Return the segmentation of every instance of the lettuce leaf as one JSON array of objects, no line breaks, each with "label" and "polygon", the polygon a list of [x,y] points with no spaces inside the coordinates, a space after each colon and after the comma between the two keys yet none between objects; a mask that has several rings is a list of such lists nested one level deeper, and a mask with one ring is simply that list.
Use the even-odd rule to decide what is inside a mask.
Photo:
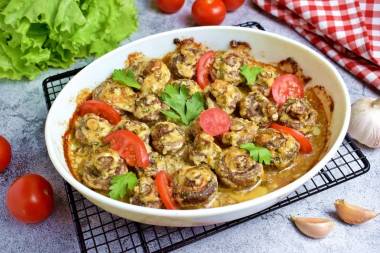
[{"label": "lettuce leaf", "polygon": [[42,71],[50,67],[58,67],[67,68],[74,63],[76,58],[86,58],[94,55],[98,57],[116,48],[120,43],[138,29],[137,11],[133,0],[42,0],[0,0],[0,78],[20,79],[24,77],[33,79]]}]

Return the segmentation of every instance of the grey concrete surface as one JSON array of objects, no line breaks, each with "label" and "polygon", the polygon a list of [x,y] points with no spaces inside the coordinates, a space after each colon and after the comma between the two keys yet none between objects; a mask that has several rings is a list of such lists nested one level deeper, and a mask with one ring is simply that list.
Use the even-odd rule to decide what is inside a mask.
[{"label": "grey concrete surface", "polygon": [[[50,69],[40,74],[34,81],[13,81],[6,79],[0,79],[0,133],[10,141],[13,151],[13,158],[9,168],[0,174],[0,252],[80,252],[62,179],[55,170],[47,154],[44,139],[44,124],[48,111],[43,97],[42,82],[46,77],[66,71],[61,69]],[[336,198],[343,198],[352,203],[380,211],[380,149],[374,150],[361,146],[371,165],[370,172],[343,184],[293,204],[179,249],[178,252],[380,252],[380,217],[361,225],[347,225],[335,218],[333,203]],[[55,196],[55,210],[49,218],[39,224],[23,224],[14,219],[8,212],[6,205],[6,192],[13,181],[20,176],[29,173],[41,174],[52,184]],[[177,13],[171,15],[160,13],[153,0],[136,2],[139,18],[139,30],[122,44],[156,33],[195,25],[190,16],[193,0],[188,0],[183,8]],[[313,48],[308,42],[279,20],[263,12],[247,0],[241,8],[232,13],[228,13],[222,25],[231,25],[248,21],[259,21],[267,30],[293,39]],[[334,230],[327,238],[318,240],[308,238],[299,233],[289,220],[289,215],[332,218],[336,221]],[[338,66],[334,64],[346,82],[352,102],[364,96],[371,97],[378,97],[380,93],[354,77]],[[88,64],[92,59],[79,60],[71,68],[73,69]]]}]

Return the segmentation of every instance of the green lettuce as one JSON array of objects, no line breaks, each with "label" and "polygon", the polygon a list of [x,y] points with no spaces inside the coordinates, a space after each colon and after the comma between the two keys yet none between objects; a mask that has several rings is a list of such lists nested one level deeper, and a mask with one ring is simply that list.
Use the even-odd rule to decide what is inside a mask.
[{"label": "green lettuce", "polygon": [[0,0],[0,78],[20,79],[24,77],[34,79],[40,72],[45,70],[49,67],[58,67],[67,68],[74,63],[76,58],[86,58],[92,55],[98,57],[116,48],[120,43],[138,29],[137,9],[134,5],[134,0],[24,0]]}]

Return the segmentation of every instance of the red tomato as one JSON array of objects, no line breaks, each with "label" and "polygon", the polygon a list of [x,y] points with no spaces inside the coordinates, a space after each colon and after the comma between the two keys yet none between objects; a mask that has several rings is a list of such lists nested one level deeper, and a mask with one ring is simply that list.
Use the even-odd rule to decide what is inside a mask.
[{"label": "red tomato", "polygon": [[230,127],[231,123],[231,120],[229,115],[224,111],[218,108],[213,108],[205,110],[201,113],[200,118],[200,124],[203,130],[208,134],[212,136],[216,136],[224,133],[228,131]]},{"label": "red tomato", "polygon": [[181,9],[184,4],[185,0],[156,0],[156,2],[159,8],[163,11],[167,13],[174,13]]},{"label": "red tomato", "polygon": [[88,100],[82,104],[79,110],[79,115],[82,116],[88,113],[93,113],[109,121],[112,125],[116,125],[121,119],[121,117],[117,111],[110,105],[104,102],[95,100]]},{"label": "red tomato", "polygon": [[304,152],[305,153],[311,153],[312,151],[312,146],[309,140],[300,132],[294,129],[284,126],[272,123],[269,127],[283,132],[289,134],[297,140],[300,144],[300,151]]},{"label": "red tomato", "polygon": [[271,89],[273,98],[280,106],[285,103],[288,98],[290,97],[297,98],[301,98],[304,96],[302,83],[301,82],[295,75],[290,74],[286,74],[277,78],[274,82]]},{"label": "red tomato", "polygon": [[119,130],[112,132],[103,138],[103,142],[110,142],[111,148],[117,152],[121,157],[125,159],[128,165],[133,166],[139,165],[137,166],[144,168],[148,167],[150,164],[148,153],[144,143],[137,135],[130,131],[126,130]]},{"label": "red tomato", "polygon": [[12,155],[11,152],[11,147],[9,143],[4,137],[0,136],[0,172],[4,171],[8,166],[10,164]]},{"label": "red tomato", "polygon": [[22,176],[15,180],[10,187],[7,193],[6,199],[7,207],[12,216],[21,222],[30,223],[37,223],[47,218],[52,212],[54,208],[54,199],[52,186],[46,179],[41,176],[34,174],[28,174],[23,176]]},{"label": "red tomato", "polygon": [[208,77],[210,73],[210,68],[213,61],[215,57],[214,51],[209,51],[202,55],[198,62],[197,69],[197,81],[202,90],[210,83],[208,79]]},{"label": "red tomato", "polygon": [[224,3],[226,7],[227,11],[233,11],[237,9],[242,5],[243,5],[243,4],[245,0],[223,0]]},{"label": "red tomato", "polygon": [[155,184],[156,184],[159,195],[163,202],[166,208],[167,209],[174,210],[178,209],[177,205],[171,193],[169,186],[170,186],[170,182],[169,178],[170,178],[169,174],[165,171],[161,170],[162,171],[159,171],[155,179]]},{"label": "red tomato", "polygon": [[218,25],[222,23],[225,18],[226,14],[226,8],[222,0],[197,0],[193,3],[192,8],[192,16],[195,21],[197,24],[202,26],[207,25]]}]

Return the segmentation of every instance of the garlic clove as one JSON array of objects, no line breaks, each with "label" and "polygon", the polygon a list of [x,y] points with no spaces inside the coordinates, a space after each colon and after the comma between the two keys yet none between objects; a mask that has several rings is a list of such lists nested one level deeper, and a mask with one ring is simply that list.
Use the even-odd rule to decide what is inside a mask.
[{"label": "garlic clove", "polygon": [[334,203],[337,213],[341,219],[347,223],[352,224],[360,224],[368,221],[372,219],[378,215],[377,213],[371,210],[362,208],[362,207],[357,206],[349,204],[342,199],[337,199]]},{"label": "garlic clove", "polygon": [[298,217],[291,216],[291,218],[299,230],[304,234],[309,237],[317,239],[322,238],[328,235],[332,230],[334,226],[334,222],[332,220],[328,219],[312,218]]},{"label": "garlic clove", "polygon": [[366,145],[372,148],[376,148],[380,147],[380,98],[376,99],[370,98],[362,98],[352,104],[351,109],[351,117],[349,126],[348,131],[351,137],[355,139],[361,143]]}]

